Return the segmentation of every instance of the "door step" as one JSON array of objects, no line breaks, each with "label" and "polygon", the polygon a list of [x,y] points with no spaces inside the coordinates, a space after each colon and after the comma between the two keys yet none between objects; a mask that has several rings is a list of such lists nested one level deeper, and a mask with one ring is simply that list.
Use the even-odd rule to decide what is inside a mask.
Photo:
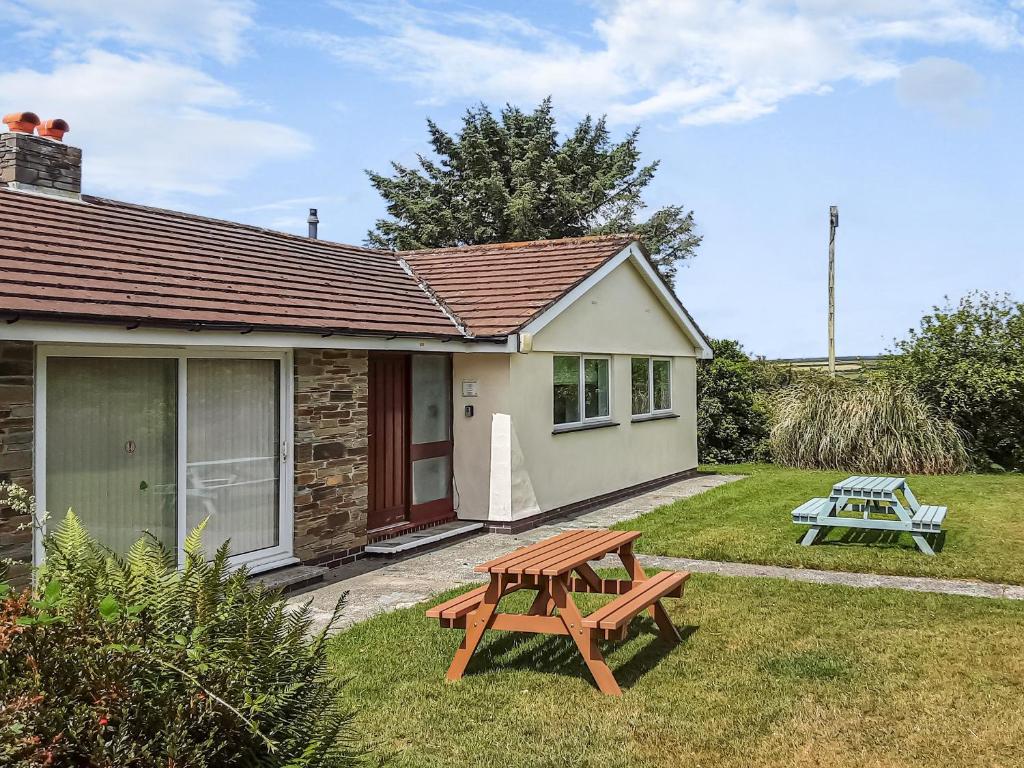
[{"label": "door step", "polygon": [[318,584],[323,581],[329,570],[327,567],[296,564],[252,576],[251,580],[260,582],[268,589],[278,589],[285,593],[294,591]]},{"label": "door step", "polygon": [[483,523],[471,521],[454,521],[440,525],[375,542],[365,547],[365,553],[376,556],[396,556],[433,545],[443,541],[471,533],[483,529]]}]

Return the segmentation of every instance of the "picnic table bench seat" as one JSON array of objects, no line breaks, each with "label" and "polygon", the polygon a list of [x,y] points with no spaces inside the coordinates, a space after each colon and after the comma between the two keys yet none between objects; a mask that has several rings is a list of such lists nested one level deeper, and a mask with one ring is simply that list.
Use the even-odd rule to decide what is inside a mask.
[{"label": "picnic table bench seat", "polygon": [[[583,626],[601,630],[604,639],[621,639],[632,618],[664,597],[681,598],[685,582],[690,576],[689,572],[660,572],[646,581],[636,582],[626,579],[600,579],[598,583],[592,583],[580,578],[569,579],[569,592],[619,595],[617,598],[583,620]],[[426,617],[438,619],[442,628],[464,628],[467,616],[477,609],[486,596],[487,584],[457,596],[427,610]]]},{"label": "picnic table bench seat", "polygon": [[812,498],[793,511],[792,515],[794,523],[810,523],[816,521],[820,513],[829,509],[831,505],[830,499],[825,498]]},{"label": "picnic table bench seat", "polygon": [[943,506],[929,505],[922,505],[914,514],[912,519],[913,529],[931,532],[936,532],[941,530],[941,525],[945,518],[947,513],[947,507]]},{"label": "picnic table bench seat", "polygon": [[428,609],[426,613],[426,617],[439,619],[441,626],[447,628],[456,627],[461,619],[463,624],[466,616],[474,611],[482,601],[487,590],[486,584]]},{"label": "picnic table bench seat", "polygon": [[681,598],[686,580],[691,576],[688,572],[677,572],[663,571],[638,584],[631,589],[583,619],[583,626],[595,630],[600,630],[605,639],[613,640],[622,639],[632,619],[664,597]]}]

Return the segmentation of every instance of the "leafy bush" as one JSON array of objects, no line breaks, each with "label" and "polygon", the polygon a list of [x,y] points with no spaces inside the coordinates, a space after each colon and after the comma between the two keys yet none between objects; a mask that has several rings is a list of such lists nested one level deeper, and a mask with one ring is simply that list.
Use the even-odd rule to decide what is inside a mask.
[{"label": "leafy bush", "polygon": [[891,378],[908,383],[934,408],[946,415],[968,435],[972,457],[979,468],[1024,469],[1024,305],[1008,297],[976,292],[963,297],[957,306],[936,307],[922,319],[919,329],[910,331],[907,339],[896,343],[896,355],[885,362],[883,369]]},{"label": "leafy bush", "polygon": [[707,463],[730,463],[750,461],[766,457],[766,442],[769,431],[769,414],[764,395],[773,387],[773,372],[770,364],[750,359],[736,340],[710,340],[715,358],[697,364],[697,424],[699,461]]},{"label": "leafy bush", "polygon": [[845,470],[866,474],[953,473],[963,471],[970,462],[959,430],[949,421],[940,417],[908,386],[879,377],[853,380],[807,373],[774,397],[774,418],[770,440],[773,457],[777,463],[794,467]]},{"label": "leafy bush", "polygon": [[248,581],[245,569],[229,570],[227,545],[208,563],[201,548],[200,528],[187,538],[185,567],[176,570],[174,555],[156,541],[143,539],[121,558],[94,542],[72,512],[57,530],[46,538],[46,565],[40,570],[36,592],[15,594],[5,587],[0,603],[0,764],[7,766],[56,766],[204,768],[218,766],[348,766],[356,762],[350,715],[339,707],[338,684],[329,672],[324,646],[326,629],[312,637],[310,606],[289,613],[278,595]]}]

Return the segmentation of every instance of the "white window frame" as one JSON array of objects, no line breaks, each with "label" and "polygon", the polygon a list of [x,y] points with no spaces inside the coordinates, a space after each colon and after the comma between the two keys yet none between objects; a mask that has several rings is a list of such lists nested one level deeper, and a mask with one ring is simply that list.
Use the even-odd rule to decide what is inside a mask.
[{"label": "white window frame", "polygon": [[[642,420],[647,417],[673,414],[673,359],[669,357],[649,356],[631,356],[630,363],[630,410],[632,418]],[[641,359],[647,359],[647,385],[649,410],[637,414],[632,411],[633,406],[632,397],[633,386],[632,375],[632,361]],[[667,408],[659,409],[655,408],[654,393],[654,382],[653,367],[655,362],[668,362],[669,378],[668,386],[669,404]]]},{"label": "white window frame", "polygon": [[[173,359],[177,361],[176,518],[177,539],[176,548],[179,568],[182,564],[184,544],[187,533],[186,513],[187,493],[180,491],[187,488],[187,367],[189,358],[238,359],[271,359],[279,362],[279,516],[279,542],[276,546],[232,556],[229,562],[234,566],[246,564],[253,574],[298,562],[293,552],[294,522],[294,470],[293,357],[291,349],[215,348],[205,347],[123,347],[88,345],[57,345],[39,344],[36,350],[34,480],[37,508],[41,515],[46,509],[46,448],[47,432],[46,409],[47,360],[51,357],[108,357]],[[42,544],[46,520],[33,529],[33,560],[37,566],[45,559]]]},{"label": "white window frame", "polygon": [[[574,358],[579,359],[578,391],[579,419],[571,422],[555,423],[552,410],[552,422],[555,430],[593,424],[607,423],[612,421],[613,413],[613,363],[611,355],[602,355],[579,353],[554,353],[552,357],[552,376],[554,377],[554,359],[559,357]],[[608,362],[608,415],[593,417],[585,417],[585,364],[587,360],[604,360]],[[552,409],[553,407],[554,381],[552,377]]]}]

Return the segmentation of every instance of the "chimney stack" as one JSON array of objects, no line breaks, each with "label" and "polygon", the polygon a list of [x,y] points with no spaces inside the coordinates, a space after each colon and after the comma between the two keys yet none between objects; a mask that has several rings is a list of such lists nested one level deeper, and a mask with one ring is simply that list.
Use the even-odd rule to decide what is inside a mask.
[{"label": "chimney stack", "polygon": [[[33,112],[22,112],[5,115],[3,119],[9,130],[0,134],[0,187],[76,199],[81,198],[81,150],[62,143],[63,136],[70,130],[67,122],[59,119],[42,121]],[[40,136],[33,133],[38,129]]]},{"label": "chimney stack", "polygon": [[317,239],[318,235],[318,225],[319,221],[316,208],[309,208],[309,215],[307,219],[308,227],[308,236],[312,239]]}]

